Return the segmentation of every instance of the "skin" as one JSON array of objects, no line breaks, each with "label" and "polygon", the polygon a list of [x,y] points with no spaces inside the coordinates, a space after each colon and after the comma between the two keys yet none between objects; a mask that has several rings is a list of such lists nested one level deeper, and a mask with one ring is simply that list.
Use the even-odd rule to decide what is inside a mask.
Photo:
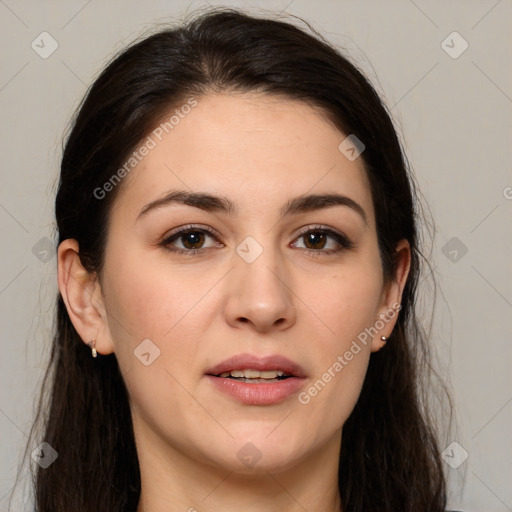
[{"label": "skin", "polygon": [[[350,161],[337,148],[345,137],[317,110],[301,102],[250,93],[222,93],[198,97],[198,105],[124,178],[110,218],[104,270],[100,276],[88,274],[80,264],[76,240],[62,241],[58,251],[58,283],[72,322],[85,343],[94,339],[99,354],[115,353],[128,389],[140,465],[142,489],[138,512],[201,510],[290,511],[335,511],[341,508],[337,480],[342,427],[359,397],[371,354],[381,349],[380,335],[390,336],[398,315],[389,321],[309,403],[301,404],[296,394],[275,405],[246,405],[212,387],[204,376],[206,369],[232,355],[245,352],[260,355],[281,354],[301,364],[308,376],[303,389],[309,389],[350,347],[356,337],[400,301],[410,265],[410,246],[404,239],[397,245],[398,267],[394,281],[383,281],[371,194],[361,158]],[[225,196],[238,204],[238,215],[208,212],[192,206],[175,204],[153,210],[137,219],[142,207],[176,188]],[[369,223],[348,206],[337,206],[280,218],[279,209],[290,199],[303,194],[336,192],[348,196],[363,207]],[[159,244],[175,229],[190,224],[214,228],[219,237],[204,236],[203,251],[192,256],[174,253]],[[334,238],[308,245],[298,230],[319,224],[345,234],[356,246],[330,255],[324,251],[340,247]],[[235,250],[248,235],[254,238],[264,250],[254,262],[248,264]],[[147,367],[133,354],[134,349],[147,338],[159,348],[161,354]],[[250,440],[262,456],[253,467],[248,467],[236,454]],[[178,237],[171,247],[184,248],[188,238]]]}]

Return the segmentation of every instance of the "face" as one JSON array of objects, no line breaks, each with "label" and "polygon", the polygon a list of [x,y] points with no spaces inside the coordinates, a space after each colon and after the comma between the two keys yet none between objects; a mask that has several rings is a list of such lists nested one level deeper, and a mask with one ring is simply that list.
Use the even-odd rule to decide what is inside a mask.
[{"label": "face", "polygon": [[[110,217],[104,268],[101,277],[101,298],[105,313],[95,344],[100,353],[115,352],[128,390],[137,439],[163,454],[182,456],[239,472],[283,470],[341,442],[341,429],[359,397],[371,353],[378,349],[381,335],[389,336],[397,318],[379,322],[374,337],[367,333],[400,297],[399,284],[384,284],[371,195],[361,158],[349,159],[337,148],[346,137],[319,112],[301,102],[253,94],[214,94],[196,98],[199,103],[166,133],[159,130],[150,135],[155,144],[123,180]],[[278,370],[292,376],[275,381],[273,373],[252,375],[271,379],[268,383],[213,376],[241,366],[246,369]],[[300,201],[296,198],[338,194],[342,199]],[[199,198],[183,203],[184,194],[201,194],[225,199]],[[147,206],[177,191],[185,193],[173,200]],[[219,367],[220,363],[240,355],[254,358],[229,362]],[[260,460],[251,468],[247,456]]]}]

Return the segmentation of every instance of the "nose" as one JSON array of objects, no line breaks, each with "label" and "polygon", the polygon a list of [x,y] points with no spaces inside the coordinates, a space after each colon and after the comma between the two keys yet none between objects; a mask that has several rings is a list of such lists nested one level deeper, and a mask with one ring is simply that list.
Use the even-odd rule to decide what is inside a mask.
[{"label": "nose", "polygon": [[275,249],[268,244],[254,262],[248,262],[235,253],[233,257],[234,268],[230,271],[227,277],[229,281],[225,311],[226,320],[232,327],[241,328],[249,328],[262,333],[274,330],[281,331],[288,329],[296,322],[296,308],[294,302],[293,284],[284,260]]}]

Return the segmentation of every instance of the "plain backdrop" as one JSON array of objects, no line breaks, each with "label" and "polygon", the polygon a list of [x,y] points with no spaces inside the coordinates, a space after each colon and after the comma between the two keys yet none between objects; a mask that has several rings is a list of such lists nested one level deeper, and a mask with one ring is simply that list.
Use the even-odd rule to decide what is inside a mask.
[{"label": "plain backdrop", "polygon": [[[439,353],[441,378],[452,385],[459,431],[446,433],[442,443],[450,492],[450,508],[474,512],[512,512],[512,379],[511,375],[512,351],[512,161],[511,140],[512,114],[511,30],[512,4],[510,0],[455,1],[395,0],[391,1],[279,0],[217,3],[212,0],[210,5],[240,6],[255,14],[285,12],[301,17],[346,53],[369,77],[390,108],[415,176],[435,221],[436,235],[429,259],[439,285],[433,314],[432,341]],[[32,421],[34,399],[46,364],[57,288],[53,205],[63,134],[73,112],[91,82],[112,55],[152,26],[181,19],[187,12],[209,5],[201,1],[30,1],[0,0],[0,109],[1,186],[0,191],[1,260],[0,271],[1,343],[0,372],[0,511],[4,511]],[[419,294],[430,301],[427,288]],[[426,324],[431,320],[427,308],[424,314]]]}]

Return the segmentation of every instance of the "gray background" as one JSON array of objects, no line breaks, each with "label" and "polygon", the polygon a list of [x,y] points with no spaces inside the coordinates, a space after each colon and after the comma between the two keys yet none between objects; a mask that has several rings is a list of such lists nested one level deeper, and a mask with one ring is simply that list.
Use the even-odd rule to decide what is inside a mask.
[{"label": "gray background", "polygon": [[[391,109],[419,186],[435,220],[436,234],[430,259],[438,283],[432,337],[438,352],[440,377],[453,387],[458,431],[445,433],[441,441],[450,488],[450,507],[468,511],[495,512],[512,511],[511,429],[512,417],[512,324],[511,233],[512,207],[511,136],[512,108],[511,37],[512,1],[339,1],[276,0],[209,4],[242,6],[255,14],[284,11],[304,18],[332,42],[345,49],[362,70],[366,72]],[[56,261],[54,248],[53,204],[63,132],[85,90],[112,54],[153,25],[181,19],[187,12],[208,4],[204,2],[168,1],[57,1],[49,2],[0,0],[0,35],[2,61],[0,66],[1,148],[0,222],[1,232],[0,299],[2,328],[0,368],[0,512],[7,509],[7,499],[31,424],[34,399],[48,355],[56,286]],[[420,296],[427,306],[422,314],[427,327],[431,316],[428,304],[433,292],[425,282]],[[48,32],[59,46],[47,59],[40,56],[51,49],[51,40],[41,32]],[[469,456],[461,464],[464,449]]]}]

